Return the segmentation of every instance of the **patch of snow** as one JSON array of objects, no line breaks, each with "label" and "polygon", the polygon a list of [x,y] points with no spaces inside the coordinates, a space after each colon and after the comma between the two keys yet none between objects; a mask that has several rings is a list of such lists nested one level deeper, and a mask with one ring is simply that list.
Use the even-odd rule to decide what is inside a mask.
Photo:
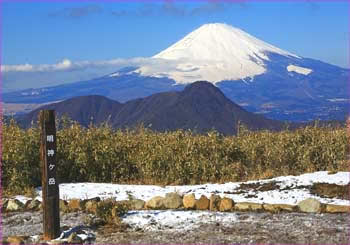
[{"label": "patch of snow", "polygon": [[[73,198],[84,199],[99,197],[102,199],[113,198],[117,200],[128,200],[130,197],[146,201],[155,196],[164,196],[168,193],[172,192],[176,192],[182,195],[193,193],[198,200],[202,194],[209,198],[212,194],[216,194],[222,197],[227,197],[232,199],[236,202],[249,202],[279,204],[296,204],[305,199],[311,197],[315,198],[324,203],[344,205],[350,205],[350,201],[333,198],[329,198],[319,197],[310,193],[309,190],[302,188],[304,186],[310,186],[316,183],[325,183],[341,185],[346,185],[350,183],[350,172],[338,172],[334,174],[330,174],[326,171],[319,172],[309,173],[298,176],[283,176],[270,179],[244,182],[232,182],[221,184],[211,184],[176,186],[166,186],[162,187],[153,185],[125,185],[115,184],[93,183],[63,183],[59,185],[60,191],[60,199],[68,200]],[[251,190],[243,193],[240,188],[240,184],[252,184],[257,183],[264,184],[276,181],[277,189],[268,191]],[[31,198],[22,196],[15,197],[24,203]],[[41,190],[37,189],[38,198],[41,202]]]},{"label": "patch of snow", "polygon": [[288,65],[287,68],[288,72],[295,72],[303,75],[307,75],[311,73],[312,71],[312,69],[310,69],[298,66],[292,65]]},{"label": "patch of snow", "polygon": [[118,72],[116,72],[111,74],[110,73],[109,77],[115,77],[120,75],[120,73]]},{"label": "patch of snow", "polygon": [[178,83],[188,83],[194,81],[193,77],[215,83],[224,80],[238,80],[250,77],[251,82],[255,76],[266,72],[264,60],[268,62],[269,58],[266,53],[271,52],[286,56],[290,56],[296,58],[301,58],[297,56],[260,40],[239,29],[226,24],[216,23],[203,25],[187,35],[182,39],[151,58],[164,60],[165,65],[160,68],[148,65],[141,66],[136,72],[142,75],[149,76],[158,76],[160,72],[168,77],[173,79]]},{"label": "patch of snow", "polygon": [[346,102],[350,101],[350,99],[340,98],[335,98],[331,99],[327,99],[328,101],[333,102]]},{"label": "patch of snow", "polygon": [[76,235],[82,239],[82,241],[88,240],[87,239],[90,237],[88,235],[84,234],[78,234]]},{"label": "patch of snow", "polygon": [[348,172],[338,172],[334,174],[330,174],[326,171],[317,171],[319,172],[308,173],[297,176],[283,176],[272,179],[273,180],[280,181],[285,184],[289,185],[293,184],[298,186],[305,185],[311,185],[314,183],[325,183],[341,185],[346,185],[350,183],[350,173]]},{"label": "patch of snow", "polygon": [[[16,196],[13,198],[16,199],[24,204],[29,200],[33,199],[25,196],[19,195]],[[40,199],[37,199],[41,201],[42,200],[40,196]]]},{"label": "patch of snow", "polygon": [[206,224],[214,223],[219,223],[224,226],[229,224],[238,220],[236,213],[209,212],[211,211],[189,211],[167,210],[160,210],[150,211],[130,211],[121,218],[124,223],[128,224],[135,229],[140,228],[146,231],[154,231],[167,229],[168,230],[174,230],[187,231],[192,230]]},{"label": "patch of snow", "polygon": [[34,91],[30,92],[22,92],[21,95],[24,96],[31,96],[32,95],[33,96],[38,95],[41,93],[38,91]]}]

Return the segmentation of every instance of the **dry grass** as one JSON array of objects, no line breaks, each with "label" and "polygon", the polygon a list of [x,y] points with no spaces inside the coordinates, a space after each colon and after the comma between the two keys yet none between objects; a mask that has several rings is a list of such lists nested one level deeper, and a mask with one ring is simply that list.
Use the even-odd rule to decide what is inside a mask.
[{"label": "dry grass", "polygon": [[[284,175],[298,175],[306,172],[321,171],[348,171],[348,164],[346,158],[348,147],[346,128],[310,127],[293,131],[272,132],[268,131],[251,132],[241,127],[237,136],[229,136],[225,137],[214,131],[204,135],[196,135],[189,131],[178,130],[174,132],[160,133],[153,132],[143,127],[132,130],[114,130],[106,124],[99,127],[84,128],[79,125],[64,118],[57,123],[59,129],[57,133],[57,158],[58,174],[60,182],[100,182],[150,184],[166,185],[171,184],[196,184],[210,182],[242,181],[255,179],[268,178]],[[25,188],[41,186],[41,179],[39,149],[40,132],[38,128],[22,129],[13,122],[3,125],[2,138],[2,183],[5,193],[22,193]]]}]

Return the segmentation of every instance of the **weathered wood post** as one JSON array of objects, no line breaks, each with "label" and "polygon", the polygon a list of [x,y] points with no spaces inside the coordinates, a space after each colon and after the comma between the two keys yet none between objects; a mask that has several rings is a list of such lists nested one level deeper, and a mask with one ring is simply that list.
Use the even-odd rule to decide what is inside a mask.
[{"label": "weathered wood post", "polygon": [[60,233],[59,204],[59,192],[58,181],[56,177],[56,138],[55,115],[55,110],[42,110],[39,115],[39,119],[41,130],[41,136],[40,153],[41,157],[42,179],[43,219],[44,240],[51,240],[59,237]]}]

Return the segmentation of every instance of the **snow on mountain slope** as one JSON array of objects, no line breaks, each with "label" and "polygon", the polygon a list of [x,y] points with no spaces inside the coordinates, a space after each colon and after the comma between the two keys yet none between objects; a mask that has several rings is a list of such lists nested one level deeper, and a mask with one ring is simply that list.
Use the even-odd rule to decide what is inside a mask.
[{"label": "snow on mountain slope", "polygon": [[198,80],[206,80],[215,83],[224,80],[234,80],[243,79],[248,77],[252,78],[257,75],[264,73],[266,69],[264,62],[269,60],[266,52],[276,53],[285,56],[290,56],[296,58],[301,58],[296,55],[280,49],[258,39],[239,29],[226,24],[216,23],[212,24],[206,24],[195,30],[173,45],[151,58],[159,59],[163,62],[163,66],[143,66],[135,71],[145,76],[166,77],[172,78],[178,83],[186,83]]},{"label": "snow on mountain slope", "polygon": [[293,65],[289,65],[288,67],[287,65],[287,69],[290,73],[292,71],[300,74],[307,75],[311,73],[312,71],[312,69],[310,69],[298,66]]}]

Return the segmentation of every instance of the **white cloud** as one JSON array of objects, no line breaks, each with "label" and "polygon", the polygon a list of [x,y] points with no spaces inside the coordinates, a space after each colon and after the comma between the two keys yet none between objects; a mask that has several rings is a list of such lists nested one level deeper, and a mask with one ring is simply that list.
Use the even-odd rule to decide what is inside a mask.
[{"label": "white cloud", "polygon": [[73,61],[67,58],[55,64],[36,64],[1,65],[1,69],[3,86],[3,92],[13,91],[20,89],[45,87],[74,82],[89,80],[115,72],[124,67],[147,67],[152,70],[157,70],[166,71],[175,69],[177,61],[167,61],[157,58],[141,57],[140,57],[126,59],[120,58],[108,60],[92,61]]},{"label": "white cloud", "polygon": [[80,61],[74,62],[68,59],[64,59],[56,64],[45,64],[33,65],[29,64],[9,65],[1,65],[1,73],[14,72],[43,72],[66,71],[72,71],[81,70],[89,68],[93,68],[114,67],[119,68],[125,66],[135,66],[150,65],[158,67],[160,66],[169,65],[169,60],[165,63],[163,59],[155,58],[151,58],[138,57],[134,58],[126,59],[119,58],[110,60],[96,61]]},{"label": "white cloud", "polygon": [[68,69],[72,66],[72,62],[68,59],[64,59],[64,60],[56,65],[56,69]]},{"label": "white cloud", "polygon": [[35,72],[52,71],[67,70],[73,67],[73,63],[68,59],[65,59],[60,62],[56,64],[47,64],[33,65],[29,64],[9,65],[2,65],[1,68],[1,72],[5,73],[8,72]]},{"label": "white cloud", "polygon": [[24,64],[20,65],[2,65],[1,68],[1,72],[17,71],[18,72],[28,72],[33,70],[33,66],[28,64]]},{"label": "white cloud", "polygon": [[56,64],[45,64],[33,65],[29,64],[9,65],[2,65],[1,68],[1,72],[5,73],[8,72],[43,72],[64,71],[80,69],[84,69],[93,66],[98,66],[111,65],[121,63],[126,60],[122,60],[116,59],[118,60],[102,61],[92,62],[88,61],[74,62],[68,59],[64,59]]}]

